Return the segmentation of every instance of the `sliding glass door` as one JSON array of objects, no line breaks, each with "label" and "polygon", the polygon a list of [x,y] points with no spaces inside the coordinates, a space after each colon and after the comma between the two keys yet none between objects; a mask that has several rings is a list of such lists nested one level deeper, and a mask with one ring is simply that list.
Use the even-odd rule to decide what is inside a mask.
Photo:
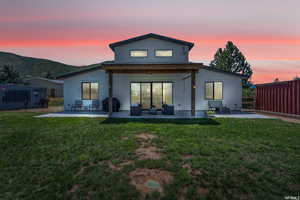
[{"label": "sliding glass door", "polygon": [[162,107],[162,83],[152,83],[152,106],[157,109],[161,109]]},{"label": "sliding glass door", "polygon": [[151,83],[141,83],[141,102],[140,100],[143,109],[150,109],[151,107]]},{"label": "sliding glass door", "polygon": [[171,83],[155,82],[145,82],[141,83],[131,83],[131,105],[134,104],[141,104],[143,109],[149,109],[152,107],[154,107],[158,109],[161,109],[163,104],[173,104],[173,84]]},{"label": "sliding glass door", "polygon": [[163,104],[173,104],[173,93],[172,95],[173,88],[173,84],[171,83],[163,83]]}]

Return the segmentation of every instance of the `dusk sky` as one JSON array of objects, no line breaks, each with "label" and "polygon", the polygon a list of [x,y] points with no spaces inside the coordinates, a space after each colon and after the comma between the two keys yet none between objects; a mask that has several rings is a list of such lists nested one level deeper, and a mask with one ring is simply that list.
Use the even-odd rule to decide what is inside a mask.
[{"label": "dusk sky", "polygon": [[175,0],[110,0],[106,1],[102,0],[0,0],[0,50],[33,57],[38,57],[50,59],[73,65],[85,65],[113,59],[113,53],[108,46],[110,43],[152,32],[196,43],[190,54],[190,60],[207,63],[212,59],[217,49],[224,46],[228,40],[233,41],[244,54],[254,70],[252,81],[256,83],[269,82],[277,78],[281,80],[289,80],[300,74],[300,0]]}]

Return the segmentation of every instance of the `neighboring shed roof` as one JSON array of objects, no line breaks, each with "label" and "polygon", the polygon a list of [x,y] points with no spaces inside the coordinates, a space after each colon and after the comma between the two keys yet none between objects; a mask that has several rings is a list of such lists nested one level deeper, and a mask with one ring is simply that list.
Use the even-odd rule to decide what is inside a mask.
[{"label": "neighboring shed roof", "polygon": [[31,80],[41,80],[53,83],[58,84],[62,84],[65,82],[62,80],[57,80],[51,79],[40,77],[35,77],[30,79],[29,78],[29,82]]},{"label": "neighboring shed roof", "polygon": [[148,33],[150,34],[147,34],[132,38],[128,39],[113,43],[112,42],[109,46],[114,52],[114,48],[118,46],[124,45],[129,43],[138,41],[149,38],[153,38],[167,41],[179,44],[188,46],[189,48],[189,50],[193,48],[194,44],[194,43],[189,42],[172,38],[156,34],[152,33]]}]

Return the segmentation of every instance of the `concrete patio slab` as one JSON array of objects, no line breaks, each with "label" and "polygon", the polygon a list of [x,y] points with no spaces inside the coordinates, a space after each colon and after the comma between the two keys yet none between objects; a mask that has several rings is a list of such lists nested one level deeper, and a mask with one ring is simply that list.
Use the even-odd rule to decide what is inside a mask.
[{"label": "concrete patio slab", "polygon": [[60,112],[56,113],[50,113],[37,116],[34,116],[38,118],[61,117],[77,117],[94,118],[100,117],[104,118],[108,117],[108,114],[104,112]]},{"label": "concrete patio slab", "polygon": [[251,113],[241,113],[237,114],[215,114],[209,115],[209,117],[224,118],[236,118],[253,119],[278,119],[278,117],[274,117],[273,115],[273,117],[259,114]]},{"label": "concrete patio slab", "polygon": [[113,113],[112,118],[124,118],[149,119],[171,119],[188,118],[186,119],[193,118],[203,118],[207,117],[207,116],[204,111],[196,111],[196,115],[195,116],[191,116],[191,112],[189,111],[175,111],[175,115],[164,115],[159,113],[156,115],[144,113],[140,116],[131,116],[129,111],[119,111],[121,112],[117,112]]},{"label": "concrete patio slab", "polygon": [[[159,113],[157,115],[153,115],[145,113],[142,114],[144,115],[138,116],[131,116],[129,111],[122,111],[118,112],[114,112],[112,115],[112,118],[121,118],[142,119],[176,119],[183,118],[187,119],[204,118],[208,117],[217,118],[235,118],[256,119],[277,119],[280,117],[274,116],[267,116],[262,114],[250,113],[246,113],[242,112],[229,114],[212,114],[208,115],[203,111],[198,111],[196,112],[196,116],[191,116],[191,115],[190,111],[177,111],[176,110],[175,115],[163,115]],[[107,118],[108,114],[105,112],[100,111],[94,112],[83,111],[77,112],[64,111],[64,112],[49,113],[36,116],[34,116],[38,118],[55,117],[79,117],[94,118],[98,117],[103,118]]]}]

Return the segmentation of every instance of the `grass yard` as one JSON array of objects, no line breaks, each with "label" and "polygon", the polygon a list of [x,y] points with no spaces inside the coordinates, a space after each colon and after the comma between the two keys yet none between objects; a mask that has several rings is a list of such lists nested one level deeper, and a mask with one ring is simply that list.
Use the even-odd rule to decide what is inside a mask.
[{"label": "grass yard", "polygon": [[286,196],[295,196],[300,194],[300,124],[284,122],[279,120],[261,119],[203,119],[191,120],[174,119],[170,120],[164,119],[149,120],[137,119],[65,118],[33,118],[34,113],[0,112],[0,199],[51,199],[141,199],[235,199],[282,199]]}]

